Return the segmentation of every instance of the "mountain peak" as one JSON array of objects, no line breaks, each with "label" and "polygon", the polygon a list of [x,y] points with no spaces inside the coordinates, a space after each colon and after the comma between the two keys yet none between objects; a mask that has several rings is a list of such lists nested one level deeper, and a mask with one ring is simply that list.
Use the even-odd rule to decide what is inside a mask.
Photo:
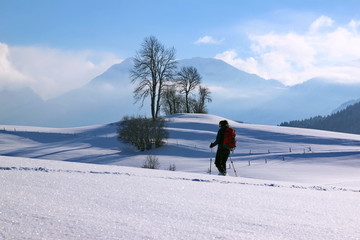
[{"label": "mountain peak", "polygon": [[221,82],[221,84],[230,85],[239,85],[248,87],[256,85],[263,86],[273,86],[280,87],[284,86],[281,82],[274,80],[267,80],[260,77],[254,74],[248,73],[244,71],[238,69],[222,60],[213,58],[209,58],[193,57],[195,58],[179,60],[179,66],[192,66],[197,68],[200,74],[200,75],[204,76],[204,81],[212,84]]},{"label": "mountain peak", "polygon": [[133,62],[132,58],[128,58],[126,59],[120,63],[112,65],[109,69],[100,75],[91,80],[89,84],[92,85],[104,84],[108,83],[113,84],[122,84],[124,79],[129,79],[130,75],[130,70],[133,66]]}]

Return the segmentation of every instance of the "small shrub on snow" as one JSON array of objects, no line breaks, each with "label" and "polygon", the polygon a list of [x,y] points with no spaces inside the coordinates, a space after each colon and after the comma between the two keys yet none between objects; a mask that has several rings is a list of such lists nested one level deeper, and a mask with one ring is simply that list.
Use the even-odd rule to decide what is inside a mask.
[{"label": "small shrub on snow", "polygon": [[169,168],[167,169],[170,171],[176,171],[176,165],[174,164],[170,164]]},{"label": "small shrub on snow", "polygon": [[160,165],[160,164],[157,157],[155,156],[153,156],[149,155],[144,162],[143,166],[142,166],[143,168],[154,169],[159,169]]}]

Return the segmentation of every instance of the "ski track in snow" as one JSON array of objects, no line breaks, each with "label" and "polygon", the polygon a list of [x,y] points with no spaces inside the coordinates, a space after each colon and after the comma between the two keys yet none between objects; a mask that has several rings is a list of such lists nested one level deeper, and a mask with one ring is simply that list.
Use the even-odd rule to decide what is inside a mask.
[{"label": "ski track in snow", "polygon": [[157,178],[173,180],[178,180],[191,181],[205,183],[212,183],[233,184],[248,185],[252,186],[273,187],[290,188],[303,189],[307,189],[321,191],[340,191],[359,192],[360,194],[360,189],[352,189],[335,187],[313,186],[309,186],[293,185],[287,186],[274,183],[255,183],[243,182],[227,180],[211,179],[193,178],[182,178],[170,177],[148,176],[138,175],[125,172],[95,171],[68,170],[58,169],[50,169],[43,167],[0,167],[0,171],[30,171],[51,173],[54,172],[68,173],[89,174],[117,175],[125,175],[130,177],[134,176],[138,177],[153,178]]}]

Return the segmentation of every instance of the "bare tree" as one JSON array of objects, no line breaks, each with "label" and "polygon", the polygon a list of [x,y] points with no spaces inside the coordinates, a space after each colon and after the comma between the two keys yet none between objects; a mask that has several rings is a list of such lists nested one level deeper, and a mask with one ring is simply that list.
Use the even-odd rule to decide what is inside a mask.
[{"label": "bare tree", "polygon": [[156,37],[152,36],[145,38],[140,50],[134,58],[134,66],[131,72],[131,83],[139,82],[134,91],[134,97],[137,103],[140,99],[143,105],[145,99],[150,96],[151,111],[152,119],[155,120],[159,115],[163,88],[164,88],[166,82],[173,79],[176,71],[177,63],[175,60],[175,49],[173,48],[165,49],[164,45],[160,43]]},{"label": "bare tree", "polygon": [[178,73],[178,79],[177,81],[180,88],[180,92],[184,94],[185,94],[185,109],[187,113],[190,113],[190,103],[189,96],[190,92],[194,90],[201,82],[201,77],[196,68],[194,67],[182,67],[180,71]]},{"label": "bare tree", "polygon": [[197,113],[207,113],[206,104],[206,102],[211,102],[212,100],[211,96],[210,95],[211,93],[209,89],[200,85],[199,88],[199,95],[198,99],[195,104],[194,108],[194,112]]},{"label": "bare tree", "polygon": [[177,85],[175,84],[171,84],[167,86],[163,92],[163,96],[162,101],[163,101],[162,108],[163,112],[167,115],[169,115],[181,112],[184,107],[183,105],[184,100],[182,96],[178,94]]}]

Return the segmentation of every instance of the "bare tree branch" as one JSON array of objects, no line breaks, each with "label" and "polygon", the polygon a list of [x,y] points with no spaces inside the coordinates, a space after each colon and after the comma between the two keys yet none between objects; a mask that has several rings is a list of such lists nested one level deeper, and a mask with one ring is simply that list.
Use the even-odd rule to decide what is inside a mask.
[{"label": "bare tree branch", "polygon": [[177,62],[175,60],[175,48],[166,49],[154,36],[150,36],[143,41],[141,50],[136,55],[134,59],[134,66],[131,72],[131,82],[134,83],[139,82],[134,91],[134,97],[136,101],[142,100],[142,104],[146,98],[150,97],[151,110],[152,118],[155,119],[159,117],[162,93],[166,82],[172,80],[174,77],[177,66]]},{"label": "bare tree branch", "polygon": [[180,92],[185,94],[185,100],[186,112],[190,114],[190,103],[189,96],[190,92],[194,90],[201,82],[201,77],[196,68],[194,67],[182,67],[180,71],[178,73],[178,79],[177,81],[180,87]]}]

